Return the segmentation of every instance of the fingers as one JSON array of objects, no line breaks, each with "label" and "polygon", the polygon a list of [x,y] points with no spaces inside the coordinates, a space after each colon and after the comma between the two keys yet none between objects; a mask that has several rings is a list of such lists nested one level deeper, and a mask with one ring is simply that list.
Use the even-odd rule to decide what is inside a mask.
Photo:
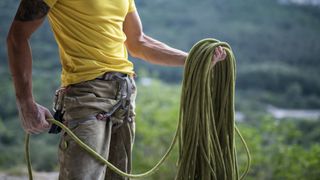
[{"label": "fingers", "polygon": [[52,118],[52,116],[49,110],[41,105],[35,104],[35,106],[24,109],[21,114],[22,125],[25,131],[30,134],[38,134],[50,128],[50,123],[45,119],[48,118]]},{"label": "fingers", "polygon": [[219,47],[215,48],[215,50],[218,60],[220,60],[222,58],[223,50],[221,46],[217,46]]},{"label": "fingers", "polygon": [[50,124],[46,119],[52,118],[52,116],[49,110],[46,108],[42,106],[38,105],[39,110],[41,118],[40,116],[40,123],[38,127],[39,128],[43,130],[48,130],[46,129],[50,128]]},{"label": "fingers", "polygon": [[34,128],[34,124],[33,122],[36,118],[37,120],[36,116],[33,115],[36,114],[37,114],[37,110],[36,106],[32,105],[25,107],[18,106],[19,114],[19,118],[20,116],[22,126],[25,132],[29,134],[37,134],[39,133],[37,129]]},{"label": "fingers", "polygon": [[25,131],[30,134],[38,134],[44,131],[46,128],[42,122],[41,119],[36,119],[34,120],[26,125],[28,126],[26,128],[25,126]]},{"label": "fingers", "polygon": [[25,131],[29,134],[39,134],[43,131],[39,131],[38,129],[29,129]]},{"label": "fingers", "polygon": [[221,53],[219,49],[219,47],[216,47],[214,50],[213,62],[218,62],[220,59],[220,53]]},{"label": "fingers", "polygon": [[226,59],[227,55],[227,54],[223,47],[221,46],[219,46],[214,49],[214,53],[212,61],[214,64],[217,62],[221,61]]},{"label": "fingers", "polygon": [[220,46],[221,47],[222,55],[222,59],[224,60],[227,56],[226,50],[222,47]]},{"label": "fingers", "polygon": [[25,132],[29,134],[38,134],[42,132],[42,131],[37,128],[36,127],[31,125],[28,125],[24,127]]},{"label": "fingers", "polygon": [[44,123],[44,128],[49,129],[51,125],[52,124],[48,122],[47,119],[53,119],[53,117],[49,110],[47,109],[45,109],[45,113],[44,116],[45,114]]},{"label": "fingers", "polygon": [[215,50],[216,50],[218,58],[220,59],[218,60],[224,60],[226,57],[226,52],[223,48],[222,46],[218,46]]},{"label": "fingers", "polygon": [[50,119],[54,119],[52,114],[51,113],[48,109],[45,109],[45,118],[47,122],[49,123],[47,120]]}]

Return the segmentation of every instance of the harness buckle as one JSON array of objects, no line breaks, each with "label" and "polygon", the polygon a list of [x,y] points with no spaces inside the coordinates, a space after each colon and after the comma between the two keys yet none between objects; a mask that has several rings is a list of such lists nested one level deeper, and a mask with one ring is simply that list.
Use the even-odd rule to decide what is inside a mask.
[{"label": "harness buckle", "polygon": [[[59,122],[63,123],[64,107],[64,97],[66,92],[66,88],[64,87],[63,87],[59,89],[55,92],[55,94],[53,107],[53,111],[55,112],[53,116],[55,120],[59,121]],[[48,133],[52,134],[56,134],[60,133],[62,129],[58,126],[54,124],[52,124]]]}]

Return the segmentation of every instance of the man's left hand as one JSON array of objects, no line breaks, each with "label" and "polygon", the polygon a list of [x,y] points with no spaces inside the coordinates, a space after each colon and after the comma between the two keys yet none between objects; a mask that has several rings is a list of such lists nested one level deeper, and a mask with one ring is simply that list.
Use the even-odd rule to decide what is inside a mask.
[{"label": "man's left hand", "polygon": [[226,59],[227,54],[225,50],[224,50],[222,46],[219,46],[215,48],[213,58],[212,56],[212,61],[213,65],[220,61],[222,61]]}]

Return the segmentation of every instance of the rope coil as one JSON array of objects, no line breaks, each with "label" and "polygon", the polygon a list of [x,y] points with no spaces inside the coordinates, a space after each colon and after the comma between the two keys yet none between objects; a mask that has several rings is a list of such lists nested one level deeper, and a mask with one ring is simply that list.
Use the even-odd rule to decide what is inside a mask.
[{"label": "rope coil", "polygon": [[[187,59],[185,67],[185,71],[182,88],[180,111],[179,151],[178,172],[176,176],[176,180],[184,180],[188,179],[195,180],[238,180],[239,178],[235,144],[235,129],[246,149],[248,157],[248,163],[245,172],[239,179],[243,179],[247,173],[249,169],[250,160],[249,151],[240,133],[235,126],[235,109],[234,105],[235,83],[235,59],[230,46],[226,43],[213,39],[204,39],[195,44],[191,50]],[[214,50],[217,46],[221,46],[227,51],[227,59],[214,65],[212,63],[212,58]]]}]

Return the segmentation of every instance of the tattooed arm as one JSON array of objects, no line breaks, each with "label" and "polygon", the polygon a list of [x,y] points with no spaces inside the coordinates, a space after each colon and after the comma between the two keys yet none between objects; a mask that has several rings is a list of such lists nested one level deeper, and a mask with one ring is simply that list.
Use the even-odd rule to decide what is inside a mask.
[{"label": "tattooed arm", "polygon": [[17,104],[22,125],[25,131],[29,133],[38,133],[48,128],[49,124],[45,119],[51,116],[49,110],[39,104],[35,103],[32,92],[32,59],[31,50],[29,44],[29,39],[32,34],[43,22],[49,10],[49,6],[41,0],[22,0],[8,34],[7,39],[7,46],[9,61],[9,65],[13,80],[15,89]]}]

